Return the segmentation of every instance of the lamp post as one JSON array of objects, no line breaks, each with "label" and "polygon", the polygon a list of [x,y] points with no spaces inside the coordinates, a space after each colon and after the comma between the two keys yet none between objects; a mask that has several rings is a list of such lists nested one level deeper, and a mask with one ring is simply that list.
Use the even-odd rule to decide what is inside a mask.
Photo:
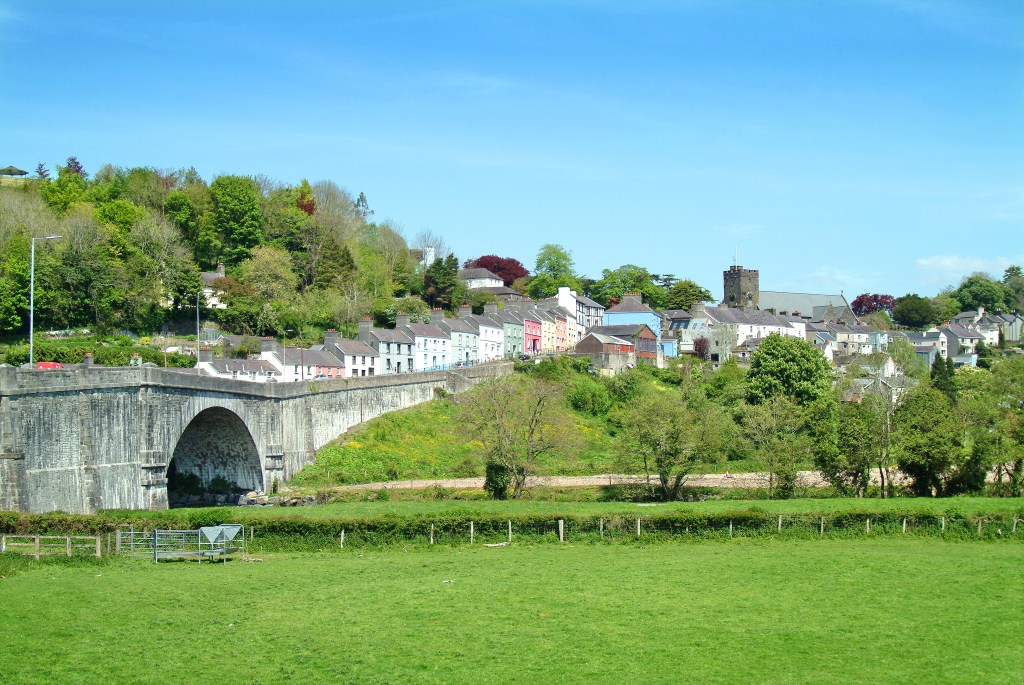
[{"label": "lamp post", "polygon": [[287,360],[286,356],[287,352],[288,334],[295,331],[292,329],[285,329],[285,336],[283,348],[282,363],[284,367],[285,374],[288,374]]},{"label": "lamp post", "polygon": [[62,238],[58,235],[49,235],[51,236],[35,237],[31,238],[30,259],[30,338],[29,365],[34,368],[34,272],[35,250],[35,244],[37,240],[49,240]]}]

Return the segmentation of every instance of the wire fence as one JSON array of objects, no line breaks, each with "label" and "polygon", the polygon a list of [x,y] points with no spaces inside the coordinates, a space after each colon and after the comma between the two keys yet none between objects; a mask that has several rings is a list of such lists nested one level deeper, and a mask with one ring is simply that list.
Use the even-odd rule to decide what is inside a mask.
[{"label": "wire fence", "polygon": [[853,513],[829,514],[769,514],[751,511],[720,515],[624,515],[564,517],[526,516],[505,519],[499,516],[398,519],[386,517],[357,520],[263,519],[245,525],[223,524],[220,528],[238,529],[229,538],[204,536],[197,530],[175,530],[120,528],[108,534],[92,536],[36,535],[0,535],[0,552],[34,556],[101,556],[119,555],[155,560],[183,559],[224,561],[235,552],[246,553],[339,550],[392,545],[454,547],[467,545],[504,546],[518,544],[644,544],[758,538],[787,540],[909,538],[941,539],[951,541],[1024,542],[1024,520],[1019,513],[1002,515],[882,514]]},{"label": "wire fence", "polygon": [[726,517],[712,517],[696,520],[622,515],[618,516],[530,520],[502,519],[419,521],[399,526],[379,526],[370,521],[360,522],[351,521],[305,533],[250,527],[249,548],[269,551],[338,549],[395,545],[453,546],[470,545],[503,546],[519,543],[649,543],[677,541],[726,540],[732,538],[829,539],[896,537],[911,537],[954,540],[1024,540],[1024,520],[1015,516],[970,518],[923,515],[891,516],[887,515],[839,516],[786,515]]}]

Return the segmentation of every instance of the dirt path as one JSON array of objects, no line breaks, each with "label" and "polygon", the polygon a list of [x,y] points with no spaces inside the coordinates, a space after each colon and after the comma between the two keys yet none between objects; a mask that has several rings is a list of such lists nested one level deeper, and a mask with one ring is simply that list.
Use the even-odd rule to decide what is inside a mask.
[{"label": "dirt path", "polygon": [[[645,478],[641,475],[615,474],[604,474],[591,476],[530,476],[527,480],[527,487],[538,486],[562,487],[607,485],[641,483]],[[459,489],[479,489],[483,487],[484,477],[430,480],[405,480],[349,485],[336,488],[341,490],[392,489],[421,489],[436,486]],[[687,480],[687,485],[701,487],[738,488],[749,488],[768,487],[768,474],[764,472],[753,473],[719,474],[707,474],[690,476]],[[822,487],[828,484],[818,471],[799,471],[798,476],[798,485],[802,487]],[[877,485],[877,474],[873,474],[872,481]]]}]

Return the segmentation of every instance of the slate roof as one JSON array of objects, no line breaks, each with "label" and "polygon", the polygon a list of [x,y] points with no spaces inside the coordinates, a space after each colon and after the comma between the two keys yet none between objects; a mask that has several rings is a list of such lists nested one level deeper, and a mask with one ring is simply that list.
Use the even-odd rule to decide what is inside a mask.
[{"label": "slate roof", "polygon": [[652,313],[660,316],[660,312],[654,310],[648,306],[632,298],[627,298],[614,306],[606,310],[607,313]]},{"label": "slate roof", "polygon": [[717,322],[728,324],[787,327],[791,327],[789,318],[776,315],[771,312],[747,309],[718,307],[705,307],[704,311],[706,316]]},{"label": "slate roof", "polygon": [[423,323],[411,323],[401,326],[401,329],[417,337],[441,338],[450,339],[449,334],[435,324]]},{"label": "slate roof", "polygon": [[603,344],[612,344],[633,346],[633,344],[630,340],[591,331],[583,339],[591,336]]},{"label": "slate roof", "polygon": [[687,310],[681,309],[670,309],[666,310],[661,310],[660,312],[662,316],[671,320],[686,319],[692,318],[692,315]]},{"label": "slate roof", "polygon": [[616,337],[625,337],[629,338],[637,336],[645,328],[650,328],[645,324],[620,324],[618,325],[611,325],[595,326],[590,329],[588,333],[606,335]]},{"label": "slate roof", "polygon": [[585,296],[581,295],[577,295],[576,299],[583,303],[585,306],[598,308],[605,309],[604,306],[589,298]]},{"label": "slate roof", "polygon": [[[325,350],[303,349],[298,351],[301,366],[313,366],[336,367],[344,366],[342,362],[334,353]],[[291,359],[293,364],[297,360]]]},{"label": "slate roof", "polygon": [[371,336],[375,337],[378,341],[383,342],[396,343],[411,344],[415,341],[411,337],[401,330],[397,329],[377,328],[371,328],[369,332]]},{"label": "slate roof", "polygon": [[439,326],[448,329],[449,333],[454,331],[471,334],[477,334],[478,332],[476,328],[467,320],[468,316],[465,318],[446,318],[438,323]]},{"label": "slate roof", "polygon": [[482,279],[492,279],[504,282],[503,278],[484,268],[468,268],[459,270],[458,274],[458,278],[463,280]]},{"label": "slate roof", "polygon": [[269,362],[264,360],[248,359],[244,360],[240,359],[215,359],[208,362],[210,366],[220,374],[235,372],[244,373],[248,374],[254,372],[265,375],[278,373],[275,367]]},{"label": "slate roof", "polygon": [[478,293],[490,294],[498,296],[505,295],[521,296],[521,293],[504,286],[488,286],[473,289],[473,292]]},{"label": "slate roof", "polygon": [[464,320],[472,326],[477,332],[481,326],[500,329],[503,328],[503,324],[500,320],[496,320],[493,316],[483,315],[473,315],[465,316]]},{"label": "slate roof", "polygon": [[379,356],[377,351],[360,340],[350,339],[338,339],[334,345],[337,351],[344,355],[354,355]]},{"label": "slate roof", "polygon": [[830,306],[839,314],[844,310],[849,310],[852,316],[852,310],[844,295],[798,293],[760,290],[758,298],[758,308],[762,310],[773,310],[778,313],[786,312],[790,314],[797,312],[804,318],[810,318],[814,321],[820,321]]},{"label": "slate roof", "polygon": [[940,330],[948,336],[952,336],[962,340],[965,339],[983,339],[983,336],[975,330],[967,328],[958,324],[950,324],[949,326],[945,326]]}]

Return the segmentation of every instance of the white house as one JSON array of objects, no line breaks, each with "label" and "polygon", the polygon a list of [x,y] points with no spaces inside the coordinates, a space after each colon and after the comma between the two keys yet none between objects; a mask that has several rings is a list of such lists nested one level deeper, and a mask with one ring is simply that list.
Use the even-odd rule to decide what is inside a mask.
[{"label": "white house", "polygon": [[478,333],[478,359],[482,362],[501,360],[504,356],[504,327],[502,322],[496,321],[487,316],[470,314],[463,317]]},{"label": "white house", "polygon": [[482,268],[459,269],[458,278],[471,290],[482,288],[499,288],[504,287],[504,281],[500,277],[486,269]]},{"label": "white house", "polygon": [[396,317],[396,330],[400,330],[413,339],[414,343],[413,348],[414,371],[423,371],[447,368],[451,362],[451,340],[448,334],[437,325],[428,323],[411,323],[409,315],[402,313]]}]

